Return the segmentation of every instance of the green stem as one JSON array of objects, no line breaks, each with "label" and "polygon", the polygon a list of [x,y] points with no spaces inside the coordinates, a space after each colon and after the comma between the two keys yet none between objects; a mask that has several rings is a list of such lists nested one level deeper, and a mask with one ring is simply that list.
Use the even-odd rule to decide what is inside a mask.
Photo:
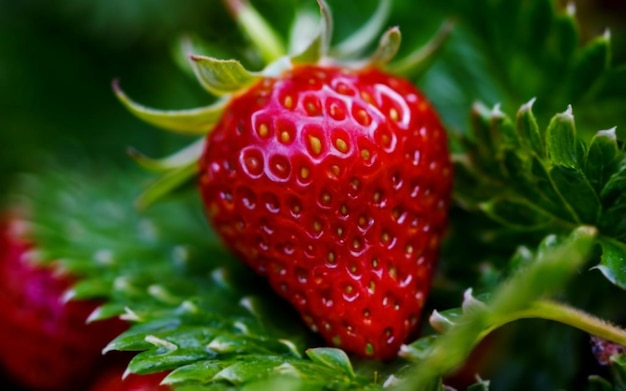
[{"label": "green stem", "polygon": [[247,0],[223,0],[225,4],[233,16],[242,31],[253,43],[259,51],[264,61],[268,64],[273,62],[285,54],[286,50],[279,36],[270,25]]},{"label": "green stem", "polygon": [[527,309],[511,313],[507,316],[500,319],[496,319],[493,325],[479,336],[478,342],[493,330],[505,324],[516,320],[532,318],[537,318],[555,321],[561,323],[577,328],[590,334],[618,344],[626,346],[626,330],[615,326],[603,320],[571,306],[553,301],[547,300],[539,300],[531,304]]}]

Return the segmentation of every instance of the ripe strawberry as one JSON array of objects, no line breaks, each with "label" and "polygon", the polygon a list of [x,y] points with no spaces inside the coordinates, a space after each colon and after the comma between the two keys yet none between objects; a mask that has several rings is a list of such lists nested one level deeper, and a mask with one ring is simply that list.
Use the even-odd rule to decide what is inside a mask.
[{"label": "ripe strawberry", "polygon": [[[191,55],[195,72],[207,90],[230,97],[211,107],[181,112],[160,112],[137,105],[115,87],[119,99],[139,117],[169,129],[207,134],[204,147],[196,145],[185,154],[158,162],[137,155],[139,162],[149,167],[169,170],[175,160],[184,162],[144,196],[146,202],[166,191],[175,177],[185,179],[189,172],[199,175],[199,187],[209,220],[227,245],[248,265],[268,279],[273,289],[295,306],[311,329],[321,334],[329,343],[359,355],[390,360],[415,329],[428,291],[439,246],[445,229],[452,179],[446,133],[430,102],[408,81],[382,69],[398,48],[399,30],[389,29],[373,57],[360,69],[329,59],[324,51],[329,44],[330,14],[324,2],[318,0],[322,13],[322,30],[316,40],[287,65],[280,58],[259,75],[246,72],[239,63]],[[232,12],[239,13],[247,2],[231,1]],[[263,45],[272,35],[265,30],[259,43]]]},{"label": "ripe strawberry", "polygon": [[251,267],[268,278],[273,288],[296,307],[308,325],[334,344],[353,352],[387,358],[392,357],[415,326],[424,301],[446,220],[451,171],[444,130],[431,106],[409,82],[372,69],[351,72],[335,67],[299,66],[273,79],[265,79],[233,100],[210,135],[200,165],[200,189],[211,221],[226,243]]},{"label": "ripe strawberry", "polygon": [[90,388],[89,391],[169,391],[170,387],[166,385],[159,385],[167,373],[158,373],[147,375],[137,375],[131,374],[123,378],[123,369],[113,368],[98,376],[96,380]]},{"label": "ripe strawberry", "polygon": [[104,346],[126,327],[121,321],[113,320],[86,325],[85,321],[98,303],[87,301],[72,301],[64,303],[62,298],[74,279],[51,266],[36,265],[28,258],[35,247],[19,228],[24,224],[13,216],[0,221],[0,364],[14,381],[29,388],[40,390],[57,390],[80,389],[86,382],[103,359],[101,352]]}]

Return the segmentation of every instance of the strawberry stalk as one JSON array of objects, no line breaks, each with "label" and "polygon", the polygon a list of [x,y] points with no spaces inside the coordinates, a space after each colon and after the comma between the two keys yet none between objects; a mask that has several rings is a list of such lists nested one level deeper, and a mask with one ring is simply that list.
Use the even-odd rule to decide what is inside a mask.
[{"label": "strawberry stalk", "polygon": [[626,330],[611,324],[606,321],[596,317],[579,309],[566,304],[550,300],[539,300],[530,304],[526,309],[505,314],[506,316],[500,317],[494,325],[480,335],[475,345],[479,343],[484,337],[494,330],[508,323],[518,320],[531,318],[550,320],[574,327],[591,335],[622,345],[626,346]]}]

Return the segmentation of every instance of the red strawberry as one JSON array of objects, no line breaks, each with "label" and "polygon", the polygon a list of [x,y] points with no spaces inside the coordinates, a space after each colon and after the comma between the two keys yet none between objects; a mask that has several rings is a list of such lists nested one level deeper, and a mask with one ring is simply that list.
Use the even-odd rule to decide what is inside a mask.
[{"label": "red strawberry", "polygon": [[113,368],[102,373],[96,380],[90,389],[90,391],[169,391],[170,387],[166,385],[159,385],[167,373],[158,373],[147,375],[137,375],[131,374],[123,378],[123,369]]},{"label": "red strawberry", "polygon": [[268,278],[273,288],[297,308],[308,325],[334,344],[353,352],[387,358],[394,356],[415,326],[430,284],[431,275],[445,224],[451,180],[451,170],[444,130],[431,106],[409,82],[373,69],[355,72],[330,67],[300,66],[274,79],[265,79],[233,100],[210,135],[201,161],[200,189],[211,221],[226,243],[251,267]]},{"label": "red strawberry", "polygon": [[29,257],[36,248],[24,235],[21,228],[24,224],[14,217],[0,221],[0,364],[15,381],[24,386],[39,390],[58,390],[79,389],[89,378],[102,360],[102,348],[126,327],[121,321],[114,320],[85,324],[86,319],[99,303],[89,301],[77,301],[63,302],[62,297],[74,280],[51,266],[42,266],[34,264]]},{"label": "red strawberry", "polygon": [[[170,169],[176,161],[183,163],[144,196],[144,203],[163,193],[175,178],[184,179],[193,169],[194,150],[199,156],[199,187],[210,221],[225,243],[247,264],[268,280],[273,288],[299,311],[304,321],[330,343],[358,355],[390,360],[416,328],[430,283],[440,243],[445,230],[452,178],[446,133],[430,102],[407,80],[383,70],[397,50],[400,39],[398,28],[388,29],[374,55],[360,68],[331,60],[325,53],[329,43],[330,13],[321,0],[322,29],[317,39],[286,66],[282,56],[259,74],[247,73],[239,63],[191,55],[197,76],[208,91],[230,96],[210,107],[180,112],[160,112],[137,105],[115,88],[121,101],[141,118],[173,130],[202,133],[210,130],[203,149],[193,148],[173,158],[155,162],[139,155],[138,160],[151,168]],[[267,49],[277,48],[270,32],[264,31],[249,36]],[[250,5],[241,1],[228,1],[236,15]],[[407,60],[392,69],[406,69]]]}]

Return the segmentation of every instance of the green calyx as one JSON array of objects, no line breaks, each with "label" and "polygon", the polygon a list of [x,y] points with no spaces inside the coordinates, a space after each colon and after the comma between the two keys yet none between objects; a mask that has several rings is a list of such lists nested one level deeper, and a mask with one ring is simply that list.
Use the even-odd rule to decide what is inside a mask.
[{"label": "green calyx", "polygon": [[[446,21],[430,42],[399,60],[394,60],[402,41],[399,27],[392,27],[383,33],[374,51],[367,57],[357,58],[373,44],[384,24],[391,8],[392,0],[382,0],[369,20],[360,28],[341,42],[331,47],[333,20],[329,7],[324,0],[318,0],[319,15],[313,15],[308,9],[297,12],[286,48],[278,34],[247,0],[226,0],[226,4],[240,29],[253,45],[265,63],[264,68],[258,72],[247,70],[239,61],[232,59],[222,59],[194,54],[191,45],[184,45],[187,58],[198,81],[207,92],[219,99],[211,105],[187,110],[158,110],[144,106],[132,100],[121,90],[118,81],[114,81],[113,89],[117,97],[129,111],[144,121],[161,128],[178,133],[203,137],[210,133],[220,119],[224,109],[232,97],[245,92],[252,85],[264,78],[277,77],[290,68],[303,64],[331,64],[351,68],[377,67],[390,72],[416,78],[424,72],[451,32],[452,23]],[[190,146],[170,156],[160,159],[151,159],[131,149],[130,155],[142,166],[160,174],[152,184],[147,187],[137,202],[138,206],[144,208],[194,179],[197,174],[196,164],[203,151],[203,142],[195,142]]]}]

